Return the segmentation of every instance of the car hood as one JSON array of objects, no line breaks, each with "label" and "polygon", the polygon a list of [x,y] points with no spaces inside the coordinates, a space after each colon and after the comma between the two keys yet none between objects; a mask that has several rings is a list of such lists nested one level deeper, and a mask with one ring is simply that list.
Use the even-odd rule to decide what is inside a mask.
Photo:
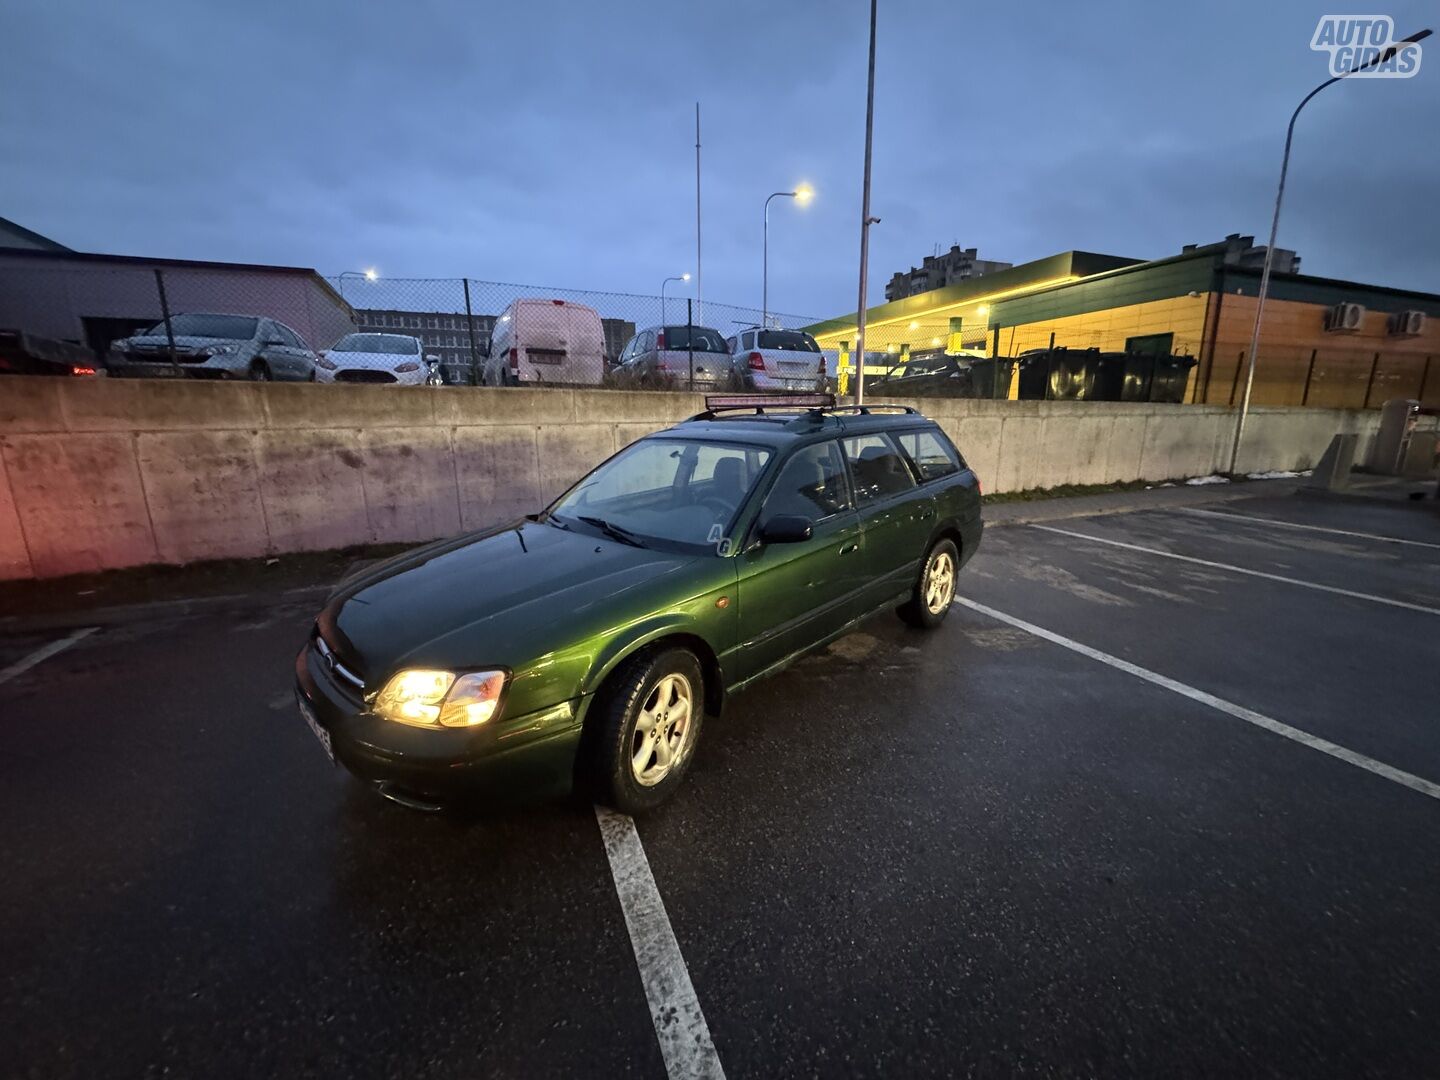
[{"label": "car hood", "polygon": [[585,533],[528,521],[479,536],[435,545],[381,564],[344,585],[319,618],[321,632],[373,690],[377,682],[405,665],[462,668],[490,665],[520,668],[567,643],[589,626],[598,625],[630,595],[694,563],[694,557],[635,547]]}]

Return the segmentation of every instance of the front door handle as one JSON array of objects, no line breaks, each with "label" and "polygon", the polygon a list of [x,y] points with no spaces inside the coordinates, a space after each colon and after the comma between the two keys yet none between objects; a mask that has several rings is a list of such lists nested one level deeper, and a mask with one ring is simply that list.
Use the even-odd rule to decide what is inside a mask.
[{"label": "front door handle", "polygon": [[857,551],[859,547],[858,542],[851,542],[841,546],[838,551],[838,555],[845,555]]},{"label": "front door handle", "polygon": [[916,516],[916,520],[927,520],[931,518],[935,515],[935,511],[933,507],[924,507],[917,512]]}]

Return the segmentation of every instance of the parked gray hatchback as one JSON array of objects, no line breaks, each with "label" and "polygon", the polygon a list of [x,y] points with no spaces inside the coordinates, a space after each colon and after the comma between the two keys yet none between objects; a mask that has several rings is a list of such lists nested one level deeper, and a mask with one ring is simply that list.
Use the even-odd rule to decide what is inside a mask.
[{"label": "parked gray hatchback", "polygon": [[723,337],[717,330],[707,327],[682,324],[650,327],[636,333],[622,350],[612,376],[621,385],[661,388],[723,389],[733,387],[731,355]]},{"label": "parked gray hatchback", "polygon": [[113,342],[105,363],[111,375],[122,376],[194,377],[217,379],[285,380],[316,381],[316,356],[297,332],[272,318],[236,314],[188,313],[171,316],[168,330],[164,320],[141,333]]}]

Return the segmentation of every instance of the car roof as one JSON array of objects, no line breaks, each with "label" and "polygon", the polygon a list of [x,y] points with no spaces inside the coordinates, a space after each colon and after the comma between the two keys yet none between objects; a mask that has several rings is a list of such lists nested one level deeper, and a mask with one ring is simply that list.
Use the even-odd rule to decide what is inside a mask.
[{"label": "car roof", "polygon": [[[912,409],[901,412],[871,412],[867,406],[834,409],[797,409],[758,413],[741,412],[698,415],[654,434],[650,438],[682,437],[705,438],[748,443],[783,449],[802,441],[816,441],[831,437],[936,426],[934,421]],[[889,409],[907,408],[900,406],[877,406]]]}]

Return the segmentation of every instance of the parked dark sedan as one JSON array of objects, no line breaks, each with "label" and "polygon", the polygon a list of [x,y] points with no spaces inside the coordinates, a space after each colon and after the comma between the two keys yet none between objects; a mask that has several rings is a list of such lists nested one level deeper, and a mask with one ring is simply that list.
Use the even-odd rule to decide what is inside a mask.
[{"label": "parked dark sedan", "polygon": [[424,547],[347,582],[322,612],[295,662],[300,710],[332,758],[395,800],[430,809],[467,789],[532,791],[586,781],[597,797],[629,813],[654,807],[672,793],[691,764],[705,719],[718,716],[729,696],[888,607],[919,628],[937,627],[949,610],[958,573],[981,539],[979,482],[940,427],[908,407],[798,409],[781,398],[764,407],[715,409],[632,444],[591,472],[543,512],[497,529]]}]

